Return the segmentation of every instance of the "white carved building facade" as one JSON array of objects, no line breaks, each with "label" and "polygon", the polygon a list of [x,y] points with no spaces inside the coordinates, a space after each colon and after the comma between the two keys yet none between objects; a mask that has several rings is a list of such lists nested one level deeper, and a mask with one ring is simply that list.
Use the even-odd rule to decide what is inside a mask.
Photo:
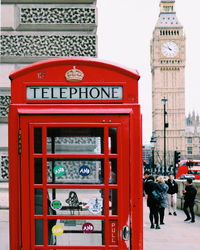
[{"label": "white carved building facade", "polygon": [[97,19],[96,0],[1,0],[1,35],[0,42],[1,46],[0,55],[1,59],[0,72],[0,139],[0,181],[8,181],[8,106],[10,102],[10,81],[8,77],[10,73],[31,63],[46,59],[67,56],[80,56],[97,57],[97,38],[96,34],[97,26]]}]

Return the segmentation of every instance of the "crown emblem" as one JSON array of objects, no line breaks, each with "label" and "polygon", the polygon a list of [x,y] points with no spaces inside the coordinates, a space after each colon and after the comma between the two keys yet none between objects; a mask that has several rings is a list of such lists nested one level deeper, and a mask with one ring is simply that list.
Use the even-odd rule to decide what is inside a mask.
[{"label": "crown emblem", "polygon": [[70,69],[70,70],[66,72],[65,76],[67,80],[68,81],[73,82],[77,82],[82,80],[84,76],[84,73],[80,70],[75,68],[77,67],[73,66],[73,69]]}]

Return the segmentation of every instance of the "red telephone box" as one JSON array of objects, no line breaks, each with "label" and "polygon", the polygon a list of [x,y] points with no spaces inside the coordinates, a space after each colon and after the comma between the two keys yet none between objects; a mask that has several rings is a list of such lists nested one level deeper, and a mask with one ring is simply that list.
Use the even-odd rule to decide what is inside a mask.
[{"label": "red telephone box", "polygon": [[76,58],[62,58],[48,60],[36,63],[17,71],[10,75],[11,82],[11,102],[9,114],[10,203],[10,250],[21,249],[25,250],[70,249],[78,250],[85,249],[102,250],[143,249],[142,192],[142,168],[141,121],[140,106],[138,102],[138,73],[95,59],[74,57]]}]

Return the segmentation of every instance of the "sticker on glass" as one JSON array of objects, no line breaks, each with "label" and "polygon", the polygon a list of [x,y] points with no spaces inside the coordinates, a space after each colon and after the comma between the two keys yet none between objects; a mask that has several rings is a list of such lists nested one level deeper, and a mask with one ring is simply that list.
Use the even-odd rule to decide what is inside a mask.
[{"label": "sticker on glass", "polygon": [[58,200],[52,200],[51,204],[51,208],[55,210],[60,210],[62,207],[62,202]]},{"label": "sticker on glass", "polygon": [[102,198],[93,198],[89,200],[88,205],[89,208],[88,208],[91,213],[93,214],[97,214],[101,212],[102,210],[103,201]]},{"label": "sticker on glass", "polygon": [[56,177],[60,177],[66,174],[66,168],[65,167],[61,165],[58,165],[54,167],[53,171]]},{"label": "sticker on glass", "polygon": [[59,225],[56,225],[52,227],[52,231],[53,235],[58,236],[62,235],[64,231],[64,230],[63,226]]},{"label": "sticker on glass", "polygon": [[79,174],[82,176],[88,176],[89,175],[91,171],[90,167],[89,167],[85,165],[84,165],[80,167],[79,170]]},{"label": "sticker on glass", "polygon": [[85,233],[92,233],[94,231],[94,227],[93,224],[89,223],[84,223],[82,226],[82,231]]}]

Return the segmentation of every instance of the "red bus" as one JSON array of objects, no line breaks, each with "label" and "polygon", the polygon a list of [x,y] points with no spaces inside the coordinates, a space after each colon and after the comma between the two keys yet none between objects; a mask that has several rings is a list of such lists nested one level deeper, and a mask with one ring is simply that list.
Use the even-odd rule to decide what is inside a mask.
[{"label": "red bus", "polygon": [[190,175],[195,177],[195,179],[200,180],[200,160],[183,160],[181,161],[180,161],[178,165],[178,169],[176,177],[179,178],[183,175],[186,175],[186,177],[190,177]]}]

